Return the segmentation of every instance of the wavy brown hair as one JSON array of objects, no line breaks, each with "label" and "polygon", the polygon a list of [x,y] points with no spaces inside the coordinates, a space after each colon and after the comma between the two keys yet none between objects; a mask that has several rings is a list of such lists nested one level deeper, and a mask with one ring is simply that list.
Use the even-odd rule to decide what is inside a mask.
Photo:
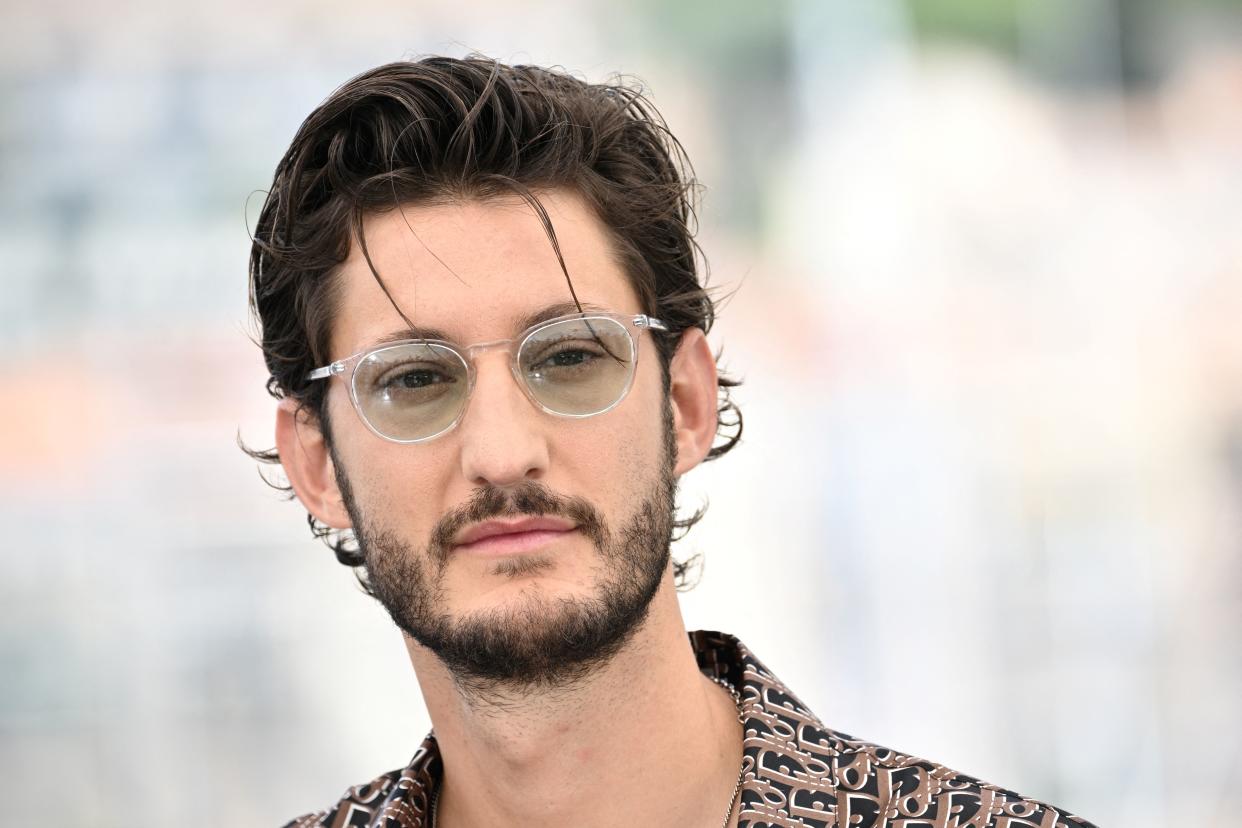
[{"label": "wavy brown hair", "polygon": [[[327,350],[338,300],[338,269],[357,242],[381,289],[392,299],[365,246],[363,218],[402,206],[518,194],[539,216],[573,295],[573,284],[538,193],[556,188],[575,191],[602,220],[645,313],[665,321],[671,333],[655,337],[667,392],[669,364],[682,332],[693,326],[709,332],[717,309],[699,273],[707,267],[694,237],[698,185],[684,150],[640,88],[628,83],[590,84],[561,72],[533,66],[511,66],[473,55],[464,59],[437,57],[387,64],[361,74],[340,87],[304,121],[278,165],[255,228],[250,258],[250,303],[270,377],[266,389],[276,399],[291,398],[315,415],[331,445],[325,402],[327,383],[306,381],[309,371],[332,360]],[[718,440],[706,459],[721,457],[739,443],[742,415],[729,394],[738,382],[720,373]],[[346,566],[365,562],[351,537],[330,530],[308,513],[308,524]],[[674,537],[681,537],[704,513],[702,508],[676,523]],[[279,464],[277,450],[254,450],[241,448],[261,462]],[[679,584],[686,579],[688,563],[676,563]]]}]

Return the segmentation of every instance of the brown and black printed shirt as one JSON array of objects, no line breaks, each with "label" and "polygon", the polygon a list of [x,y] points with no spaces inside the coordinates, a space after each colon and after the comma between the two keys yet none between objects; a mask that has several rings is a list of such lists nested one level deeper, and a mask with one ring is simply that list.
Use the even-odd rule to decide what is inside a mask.
[{"label": "brown and black printed shirt", "polygon": [[[739,827],[788,826],[807,828],[1096,828],[1086,820],[931,762],[858,740],[825,727],[739,640],[725,633],[698,631],[689,634],[700,668],[708,677],[725,679],[740,691],[744,718],[744,748]],[[339,802],[327,810],[293,820],[284,828],[428,828],[430,799],[443,771],[434,734],[427,736],[408,766],[348,790]]]}]

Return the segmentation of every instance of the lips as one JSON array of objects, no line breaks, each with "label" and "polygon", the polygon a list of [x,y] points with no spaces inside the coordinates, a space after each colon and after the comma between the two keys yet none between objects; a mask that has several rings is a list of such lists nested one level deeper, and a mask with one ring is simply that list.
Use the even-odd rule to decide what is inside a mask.
[{"label": "lips", "polygon": [[500,552],[509,551],[521,551],[541,545],[576,529],[576,525],[571,521],[561,518],[543,516],[511,520],[491,520],[472,525],[454,536],[453,544],[456,549]]}]

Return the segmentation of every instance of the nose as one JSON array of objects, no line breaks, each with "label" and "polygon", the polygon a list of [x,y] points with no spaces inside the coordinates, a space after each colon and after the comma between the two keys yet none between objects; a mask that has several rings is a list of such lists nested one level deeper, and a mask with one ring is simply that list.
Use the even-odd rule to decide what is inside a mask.
[{"label": "nose", "polygon": [[474,486],[492,485],[498,487],[511,486],[522,481],[540,479],[548,468],[547,416],[532,405],[510,371],[503,352],[494,352],[477,358],[475,384],[467,410],[458,427],[461,444],[461,462],[463,475]]}]

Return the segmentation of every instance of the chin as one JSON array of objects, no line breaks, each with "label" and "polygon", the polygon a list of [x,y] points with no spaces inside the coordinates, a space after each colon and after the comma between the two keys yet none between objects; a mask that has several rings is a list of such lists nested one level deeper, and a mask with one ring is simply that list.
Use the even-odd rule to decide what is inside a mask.
[{"label": "chin", "polygon": [[642,579],[573,581],[543,573],[527,574],[476,595],[475,600],[458,600],[442,594],[441,612],[426,612],[430,607],[404,601],[387,606],[399,628],[439,657],[462,690],[484,693],[541,691],[574,684],[610,660],[629,642],[645,620],[662,578],[651,570]]}]

